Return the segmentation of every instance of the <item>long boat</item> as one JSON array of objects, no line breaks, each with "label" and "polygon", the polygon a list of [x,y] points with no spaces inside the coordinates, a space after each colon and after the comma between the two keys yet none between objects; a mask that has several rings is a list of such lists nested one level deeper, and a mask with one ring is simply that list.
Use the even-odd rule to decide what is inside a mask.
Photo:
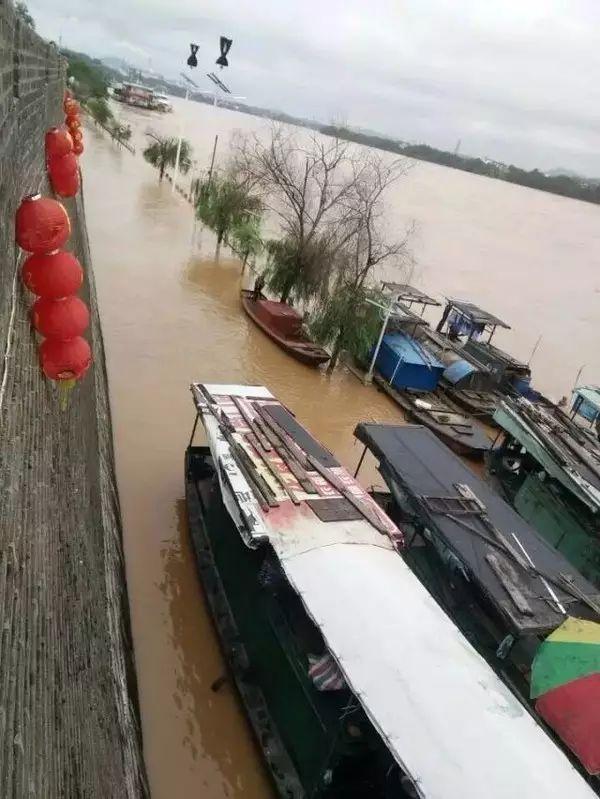
[{"label": "long boat", "polygon": [[303,327],[303,317],[294,309],[285,303],[269,300],[262,296],[254,300],[254,292],[250,290],[241,290],[241,301],[245,312],[261,329],[268,336],[285,351],[304,364],[315,366],[322,364],[329,360],[330,356],[326,350],[310,340]]},{"label": "long boat", "polygon": [[488,457],[489,471],[507,497],[522,516],[526,519],[577,568],[600,587],[600,444],[591,433],[558,407],[533,404],[523,399],[505,399],[496,411],[495,420],[502,434]]},{"label": "long boat", "polygon": [[[536,670],[534,659],[567,618],[592,622],[587,626],[600,637],[600,596],[597,588],[575,569],[557,550],[427,429],[421,426],[361,423],[354,434],[365,446],[356,475],[368,449],[374,455],[389,493],[378,492],[378,501],[399,527],[411,531],[401,555],[487,661],[536,713],[537,706],[529,675]],[[562,738],[575,763],[581,765],[597,791],[600,786],[600,741],[590,742],[600,727],[600,709],[597,705],[590,735],[589,716],[574,703],[562,706],[559,715],[549,717],[549,727]],[[555,678],[561,672],[560,657],[553,668]],[[578,676],[575,668],[569,678]],[[570,656],[576,663],[576,651]]]},{"label": "long boat", "polygon": [[[284,799],[415,799],[539,799],[591,799],[595,794],[550,737],[459,630],[400,556],[404,534],[360,485],[264,386],[192,384],[196,418],[186,456],[185,479],[190,534],[200,576],[227,660],[278,793]],[[206,434],[207,445],[193,444],[199,420]]]},{"label": "long boat", "polygon": [[463,411],[446,396],[439,392],[416,391],[411,389],[397,390],[382,375],[374,374],[374,382],[397,403],[408,418],[428,427],[445,443],[458,454],[477,459],[482,459],[492,446],[492,441],[478,422]]}]

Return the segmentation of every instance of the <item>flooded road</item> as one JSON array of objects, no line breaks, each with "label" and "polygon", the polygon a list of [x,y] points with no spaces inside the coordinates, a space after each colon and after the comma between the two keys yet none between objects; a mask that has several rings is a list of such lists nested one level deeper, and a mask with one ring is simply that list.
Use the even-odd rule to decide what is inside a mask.
[{"label": "flooded road", "polygon": [[[214,238],[204,230],[200,248],[191,249],[192,217],[191,207],[138,156],[118,149],[103,133],[88,129],[83,163],[86,209],[106,346],[130,600],[146,759],[154,799],[175,799],[272,796],[270,786],[231,686],[213,694],[209,687],[224,669],[196,575],[185,526],[183,458],[194,415],[188,387],[192,380],[264,383],[350,468],[356,464],[359,454],[351,432],[358,420],[399,420],[399,412],[388,399],[341,369],[331,379],[290,359],[246,319],[239,306],[240,264],[224,251],[218,264],[213,263]],[[424,288],[479,300],[514,325],[503,341],[515,354],[527,357],[540,333],[544,337],[534,363],[537,385],[558,394],[566,393],[581,363],[588,364],[584,377],[600,379],[597,333],[599,320],[600,208],[420,163],[397,191],[397,211],[402,222],[418,218],[418,284]],[[264,121],[190,103],[185,131],[201,164],[208,162],[215,132],[220,134],[223,159],[231,129],[264,125]],[[121,115],[134,123],[136,144],[142,142],[146,126],[177,133],[178,114],[161,117],[124,110]]]}]

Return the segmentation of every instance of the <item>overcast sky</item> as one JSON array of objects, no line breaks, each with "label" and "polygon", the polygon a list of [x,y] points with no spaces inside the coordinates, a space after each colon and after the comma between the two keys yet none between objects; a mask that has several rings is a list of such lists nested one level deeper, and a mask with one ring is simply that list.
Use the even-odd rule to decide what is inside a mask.
[{"label": "overcast sky", "polygon": [[600,45],[600,0],[252,0],[30,0],[29,6],[41,34],[68,47],[99,56],[118,56],[139,67],[150,67],[168,77],[178,75],[186,62],[192,40],[200,45],[199,66],[193,77],[200,84],[206,71],[214,68],[221,33],[234,40],[224,78],[235,92],[246,96],[249,102],[324,121],[340,121],[405,139],[453,150],[460,138],[462,152],[538,168],[566,167],[600,178]]}]

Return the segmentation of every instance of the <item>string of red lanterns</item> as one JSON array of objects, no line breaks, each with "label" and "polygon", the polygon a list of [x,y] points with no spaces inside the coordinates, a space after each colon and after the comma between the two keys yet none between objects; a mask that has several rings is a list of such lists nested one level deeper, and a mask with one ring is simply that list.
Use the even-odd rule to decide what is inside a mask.
[{"label": "string of red lanterns", "polygon": [[[57,382],[64,398],[76,381],[84,376],[92,362],[91,348],[83,335],[89,324],[89,308],[76,294],[83,282],[83,270],[75,255],[62,249],[71,234],[71,224],[65,207],[57,200],[37,195],[24,197],[17,211],[15,221],[15,234],[18,245],[29,254],[22,267],[22,277],[24,284],[37,298],[32,308],[32,322],[34,327],[44,338],[39,347],[41,367],[46,377]],[[79,104],[66,92],[64,103],[66,126],[49,129],[45,136],[46,162],[51,183],[55,193],[61,196],[74,196],[79,188],[78,150],[82,151],[79,115]]]}]

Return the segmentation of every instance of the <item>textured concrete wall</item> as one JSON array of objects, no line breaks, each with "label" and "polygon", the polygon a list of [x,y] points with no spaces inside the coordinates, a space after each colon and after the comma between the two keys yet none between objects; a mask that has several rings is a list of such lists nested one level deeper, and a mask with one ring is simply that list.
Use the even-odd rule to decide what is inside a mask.
[{"label": "textured concrete wall", "polygon": [[43,135],[46,128],[60,120],[65,66],[54,49],[17,21],[11,4],[0,0],[0,798],[5,799],[137,798],[147,796],[137,715],[117,495],[114,475],[110,418],[103,348],[81,198],[66,204],[74,227],[68,247],[77,253],[87,274],[82,294],[93,312],[89,338],[95,357],[94,366],[72,393],[67,409],[61,410],[56,386],[42,377],[37,360],[37,342],[27,313],[32,300],[20,282],[19,268],[22,258],[14,242],[14,213],[22,196],[39,191],[49,195],[43,160]]}]

